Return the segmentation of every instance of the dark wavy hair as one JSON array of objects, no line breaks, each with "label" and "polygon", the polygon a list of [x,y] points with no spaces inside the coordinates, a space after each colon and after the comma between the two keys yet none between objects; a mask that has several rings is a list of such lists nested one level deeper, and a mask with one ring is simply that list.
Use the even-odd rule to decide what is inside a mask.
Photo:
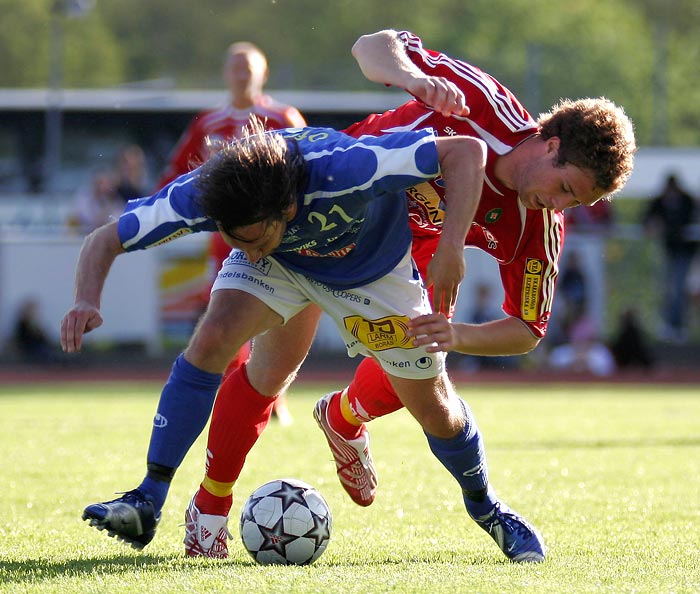
[{"label": "dark wavy hair", "polygon": [[568,163],[593,173],[598,187],[610,195],[624,186],[633,169],[633,156],[636,151],[636,145],[633,124],[622,108],[604,97],[575,100],[562,100],[547,113],[541,114],[537,120],[541,127],[540,133],[545,140],[555,136],[561,140],[556,165],[563,166]]},{"label": "dark wavy hair", "polygon": [[260,121],[253,121],[246,129],[243,138],[230,141],[201,166],[197,182],[200,193],[197,201],[206,215],[218,223],[222,230],[234,236],[233,229],[264,221],[282,220],[285,212],[294,202],[303,187],[305,176],[305,162],[294,140],[284,138],[278,133],[265,131]]}]

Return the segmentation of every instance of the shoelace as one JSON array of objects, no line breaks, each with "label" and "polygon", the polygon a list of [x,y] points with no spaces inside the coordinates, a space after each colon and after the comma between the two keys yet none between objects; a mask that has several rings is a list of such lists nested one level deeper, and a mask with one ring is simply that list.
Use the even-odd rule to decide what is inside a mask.
[{"label": "shoelace", "polygon": [[530,538],[532,535],[532,531],[515,514],[504,512],[500,510],[500,504],[497,504],[494,514],[494,519],[492,527],[494,527],[500,524],[504,525],[511,533],[515,533],[518,537]]},{"label": "shoelace", "polygon": [[117,495],[123,495],[119,499],[127,503],[134,504],[143,504],[148,503],[148,500],[136,489],[130,491],[124,492],[116,492]]}]

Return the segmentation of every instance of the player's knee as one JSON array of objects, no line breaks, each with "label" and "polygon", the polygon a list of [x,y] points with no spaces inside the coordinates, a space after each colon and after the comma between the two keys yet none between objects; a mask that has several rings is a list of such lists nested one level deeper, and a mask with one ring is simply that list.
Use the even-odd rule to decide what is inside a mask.
[{"label": "player's knee", "polygon": [[186,351],[186,358],[194,365],[205,370],[218,373],[222,373],[232,358],[245,341],[229,332],[224,325],[214,323],[205,319],[197,328],[190,341]]},{"label": "player's knee", "polygon": [[270,365],[270,361],[260,349],[254,349],[246,368],[249,380],[252,386],[261,394],[270,395],[278,394],[291,384],[295,377],[299,366],[292,362],[277,361]]}]

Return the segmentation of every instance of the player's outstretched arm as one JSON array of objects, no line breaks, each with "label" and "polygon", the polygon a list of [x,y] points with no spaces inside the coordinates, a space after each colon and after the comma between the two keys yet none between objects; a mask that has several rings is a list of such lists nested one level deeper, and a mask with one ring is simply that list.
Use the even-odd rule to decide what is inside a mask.
[{"label": "player's outstretched arm", "polygon": [[413,337],[415,346],[432,345],[427,347],[427,352],[452,351],[470,355],[491,356],[504,356],[526,354],[539,345],[540,339],[532,335],[524,323],[517,318],[509,317],[481,324],[452,323],[442,314],[434,313],[417,317],[409,322],[409,337]]},{"label": "player's outstretched arm", "polygon": [[464,93],[453,83],[443,77],[430,76],[419,69],[407,56],[397,32],[393,30],[384,30],[375,33],[362,36],[353,44],[352,53],[363,74],[368,80],[382,84],[391,85],[405,90],[446,117],[452,115],[467,116],[469,112]]},{"label": "player's outstretched arm", "polygon": [[81,351],[83,334],[93,330],[101,325],[103,321],[99,311],[102,291],[109,271],[116,256],[124,252],[117,230],[117,221],[99,227],[86,237],[80,252],[76,268],[75,283],[75,303],[64,316],[61,323],[61,346],[64,351],[69,353]]},{"label": "player's outstretched arm", "polygon": [[486,144],[479,139],[465,136],[439,137],[436,142],[441,173],[445,186],[446,194],[445,221],[436,252],[428,266],[426,283],[433,286],[433,311],[450,313],[455,305],[460,284],[463,279],[466,269],[463,252],[466,236],[470,228],[477,210],[483,184],[486,161]]}]

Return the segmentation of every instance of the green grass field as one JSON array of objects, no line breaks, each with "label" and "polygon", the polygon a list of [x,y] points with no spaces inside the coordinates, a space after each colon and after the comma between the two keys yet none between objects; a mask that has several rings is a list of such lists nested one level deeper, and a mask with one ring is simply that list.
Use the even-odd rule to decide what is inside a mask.
[{"label": "green grass field", "polygon": [[[272,424],[251,453],[235,492],[230,560],[185,559],[182,547],[184,510],[203,473],[204,437],[200,438],[174,480],[156,539],[140,554],[80,521],[83,506],[136,486],[142,477],[150,424],[160,385],[148,384],[91,384],[0,388],[0,475],[2,479],[0,529],[0,592],[83,593],[175,592],[368,593],[382,592],[557,593],[700,593],[700,391],[695,387],[624,385],[462,385],[459,390],[471,405],[485,435],[492,481],[502,497],[539,527],[549,547],[549,559],[541,565],[514,565],[504,558],[491,539],[467,518],[456,483],[430,454],[420,429],[404,411],[374,422],[371,428],[380,483],[377,499],[369,509],[355,507],[337,482],[326,442],[310,416],[314,402],[327,386],[296,385],[289,396],[295,423],[288,428]],[[248,494],[264,481],[285,476],[303,479],[322,491],[333,511],[334,529],[328,549],[315,565],[304,567],[256,566],[238,541],[238,512]]]}]

